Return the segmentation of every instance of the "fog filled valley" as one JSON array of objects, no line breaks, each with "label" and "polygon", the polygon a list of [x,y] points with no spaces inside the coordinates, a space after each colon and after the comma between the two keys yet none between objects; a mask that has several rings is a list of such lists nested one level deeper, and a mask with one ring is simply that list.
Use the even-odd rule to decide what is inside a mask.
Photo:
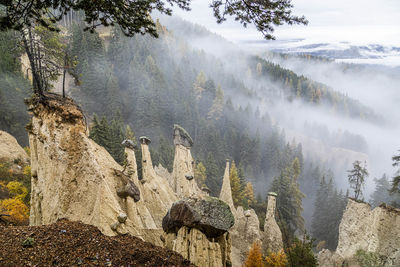
[{"label": "fog filled valley", "polygon": [[[282,232],[283,243],[308,233],[321,247],[335,250],[338,243],[340,223],[348,201],[355,193],[349,182],[349,174],[357,161],[369,171],[358,199],[377,207],[383,202],[396,208],[400,207],[399,193],[390,193],[392,178],[398,174],[398,167],[393,165],[392,157],[399,154],[400,118],[400,67],[335,62],[330,58],[299,53],[279,53],[262,48],[235,44],[200,26],[176,17],[155,16],[158,39],[145,34],[126,37],[118,27],[100,28],[93,33],[84,30],[85,26],[78,15],[73,21],[61,21],[62,33],[49,33],[49,46],[57,46],[58,38],[63,42],[71,60],[71,67],[66,71],[65,82],[66,95],[74,100],[82,109],[91,139],[107,150],[117,163],[126,167],[126,151],[122,141],[129,139],[139,146],[138,138],[144,136],[151,141],[150,150],[153,167],[161,165],[173,174],[175,149],[173,144],[174,124],[182,127],[193,139],[194,178],[199,188],[208,187],[211,196],[219,197],[221,191],[227,158],[231,163],[231,175],[232,197],[235,207],[242,206],[244,210],[255,209],[262,230],[266,219],[268,191],[277,193],[277,222]],[[31,76],[26,57],[21,49],[14,49],[17,45],[14,31],[0,32],[0,129],[14,136],[22,147],[29,149],[28,132],[31,126],[32,109],[29,114],[24,100],[32,95],[30,88]],[[18,176],[9,171],[10,165],[0,162],[0,180],[6,182],[17,180],[28,190],[24,197],[24,204],[29,207],[31,180],[29,171]],[[138,179],[143,179],[142,169],[146,168],[142,146],[135,150]],[[63,75],[54,78],[52,92],[61,94]],[[0,197],[4,191],[0,182]]]}]

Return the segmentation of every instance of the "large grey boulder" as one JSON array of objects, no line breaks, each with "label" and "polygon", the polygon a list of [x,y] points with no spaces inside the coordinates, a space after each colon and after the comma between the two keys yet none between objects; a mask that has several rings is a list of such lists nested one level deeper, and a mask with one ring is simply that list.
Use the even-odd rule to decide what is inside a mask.
[{"label": "large grey boulder", "polygon": [[177,233],[181,227],[185,226],[191,228],[195,228],[201,231],[209,238],[215,238],[220,236],[227,232],[234,224],[234,217],[228,205],[220,199],[212,197],[207,197],[203,199],[193,198],[186,198],[172,204],[172,205],[162,222],[163,230],[168,233]]},{"label": "large grey boulder", "polygon": [[186,130],[180,126],[176,124],[174,126],[174,145],[183,145],[183,146],[188,148],[192,147],[193,143],[193,141],[192,139]]}]

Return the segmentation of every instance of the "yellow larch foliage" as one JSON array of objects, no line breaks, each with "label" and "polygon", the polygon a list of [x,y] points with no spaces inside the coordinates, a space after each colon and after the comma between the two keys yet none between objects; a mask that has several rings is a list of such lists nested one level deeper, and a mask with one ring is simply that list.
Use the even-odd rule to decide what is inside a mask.
[{"label": "yellow larch foliage", "polygon": [[244,267],[264,267],[263,257],[261,251],[261,247],[259,243],[258,242],[254,242],[252,245],[252,247],[250,248],[248,256],[244,264]]},{"label": "yellow larch foliage", "polygon": [[287,260],[286,255],[283,250],[278,251],[280,252],[274,253],[274,252],[269,254],[269,256],[265,258],[266,262],[266,267],[285,267],[287,263]]},{"label": "yellow larch foliage", "polygon": [[248,202],[249,205],[254,204],[255,201],[254,194],[253,186],[251,182],[249,182],[246,184],[245,191],[245,197],[247,198]]},{"label": "yellow larch foliage", "polygon": [[209,120],[215,120],[215,121],[219,120],[222,115],[224,104],[224,95],[223,91],[219,85],[216,90],[216,95],[213,101],[213,103],[208,113],[207,118]]},{"label": "yellow larch foliage", "polygon": [[196,99],[196,100],[200,100],[202,96],[203,90],[204,92],[204,87],[207,80],[205,73],[202,70],[198,75],[195,82],[194,81],[193,88],[194,92]]},{"label": "yellow larch foliage", "polygon": [[235,162],[232,162],[232,166],[231,166],[229,178],[230,178],[231,189],[232,193],[232,197],[235,207],[242,203],[243,197],[243,193],[241,189],[240,180],[238,173],[238,171],[236,167]]}]

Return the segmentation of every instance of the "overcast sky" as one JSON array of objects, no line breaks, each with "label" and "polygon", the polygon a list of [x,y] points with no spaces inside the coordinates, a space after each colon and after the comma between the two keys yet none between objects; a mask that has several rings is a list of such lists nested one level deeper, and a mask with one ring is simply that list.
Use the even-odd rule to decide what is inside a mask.
[{"label": "overcast sky", "polygon": [[[295,15],[305,15],[309,22],[309,26],[283,26],[276,28],[275,35],[279,40],[304,38],[311,43],[320,42],[340,42],[347,41],[352,43],[363,44],[373,43],[376,44],[387,44],[400,46],[400,0],[293,0]],[[187,20],[200,24],[232,41],[251,40],[262,40],[261,34],[252,29],[244,29],[237,23],[231,20],[221,25],[217,25],[212,15],[212,11],[208,6],[211,0],[192,0],[192,11],[186,12],[179,10],[175,10],[175,14]]]}]

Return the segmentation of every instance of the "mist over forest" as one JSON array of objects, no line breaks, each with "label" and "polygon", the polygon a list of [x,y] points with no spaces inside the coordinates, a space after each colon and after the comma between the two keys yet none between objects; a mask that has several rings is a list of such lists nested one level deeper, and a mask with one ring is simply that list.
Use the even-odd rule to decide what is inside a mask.
[{"label": "mist over forest", "polygon": [[[194,145],[192,151],[196,165],[195,178],[199,186],[206,185],[214,196],[219,196],[226,159],[234,161],[240,183],[237,192],[236,204],[255,209],[262,227],[264,222],[267,192],[274,191],[284,196],[286,183],[293,176],[296,187],[290,193],[300,198],[299,216],[286,222],[290,232],[294,235],[305,229],[318,240],[327,240],[329,248],[334,249],[337,244],[338,228],[348,196],[354,196],[347,179],[355,161],[365,162],[368,173],[362,200],[370,201],[376,206],[384,198],[394,205],[399,205],[398,198],[385,191],[377,197],[375,178],[380,179],[385,173],[389,182],[397,170],[392,165],[392,158],[399,148],[400,120],[399,68],[334,62],[328,58],[297,54],[285,54],[233,44],[203,27],[178,18],[156,15],[155,20],[159,38],[137,35],[131,38],[126,37],[119,28],[101,28],[93,33],[84,30],[85,26],[80,19],[61,25],[68,41],[67,49],[77,66],[66,74],[66,93],[81,106],[89,124],[90,136],[94,141],[106,148],[118,163],[124,163],[124,147],[120,144],[126,137],[135,140],[141,136],[147,136],[152,142],[150,147],[154,166],[162,165],[172,172],[174,152],[172,133],[174,123],[181,126],[193,137]],[[22,51],[12,49],[15,45],[12,32],[0,32],[0,129],[12,133],[23,147],[29,145],[25,126],[30,119],[23,100],[31,95],[27,69],[21,61]],[[316,206],[323,198],[326,203],[325,214],[315,214]],[[320,231],[324,224],[327,215],[332,224],[331,230]],[[51,91],[60,93],[60,77]],[[142,165],[140,150],[136,153],[139,171]],[[249,183],[254,193],[248,194]]]},{"label": "mist over forest", "polygon": [[[254,90],[255,97],[241,96],[235,95],[234,102],[242,107],[250,103],[254,107],[259,109],[261,113],[268,113],[276,124],[285,129],[289,139],[298,139],[302,144],[309,158],[319,158],[325,160],[325,167],[334,171],[337,182],[344,191],[347,187],[347,172],[354,160],[367,161],[371,177],[379,177],[384,173],[390,175],[393,171],[390,160],[396,151],[393,146],[399,133],[399,128],[396,122],[399,120],[398,97],[399,68],[376,65],[367,65],[344,63],[338,63],[329,58],[311,56],[304,54],[282,54],[264,50],[260,46],[254,47],[254,51],[250,52],[248,47],[238,47],[216,35],[199,26],[194,30],[195,26],[188,23],[178,25],[179,18],[162,17],[161,21],[171,29],[178,36],[185,37],[185,41],[198,49],[207,51],[225,62],[226,69],[237,77],[239,73],[246,73],[246,65],[238,55],[256,55],[270,63],[276,64],[282,68],[293,72],[304,79],[308,79],[315,83],[322,83],[316,86],[316,90],[330,88],[337,96],[345,99],[342,107],[337,107],[337,103],[323,103],[319,105],[308,105],[292,95],[287,95],[283,89],[282,80],[287,85],[286,77],[279,77],[278,82],[273,78],[267,76],[262,80],[247,76],[242,80],[246,87]],[[374,185],[373,180],[368,178],[366,192],[372,193]],[[298,84],[289,79],[291,86],[297,88]],[[237,56],[232,58],[232,52]]]}]

